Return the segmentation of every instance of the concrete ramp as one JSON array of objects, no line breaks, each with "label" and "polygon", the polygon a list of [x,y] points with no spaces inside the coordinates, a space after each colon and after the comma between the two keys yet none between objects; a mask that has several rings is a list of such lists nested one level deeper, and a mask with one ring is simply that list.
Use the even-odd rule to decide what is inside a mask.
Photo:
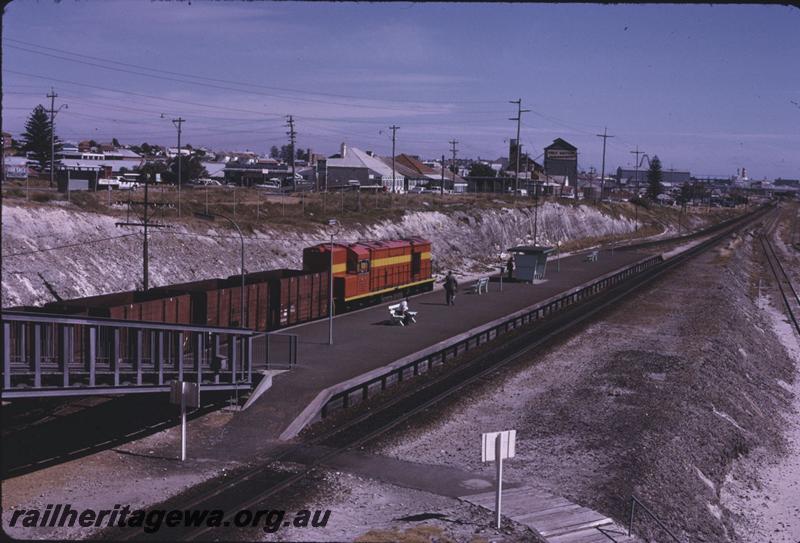
[{"label": "concrete ramp", "polygon": [[263,370],[259,372],[264,376],[251,394],[241,410],[245,410],[258,400],[259,397],[272,387],[274,376],[289,371],[287,370]]}]

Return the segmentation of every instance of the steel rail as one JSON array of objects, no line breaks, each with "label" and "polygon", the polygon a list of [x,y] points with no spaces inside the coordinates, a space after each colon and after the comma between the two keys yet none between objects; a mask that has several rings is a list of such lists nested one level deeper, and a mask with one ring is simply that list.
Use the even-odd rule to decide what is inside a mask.
[{"label": "steel rail", "polygon": [[[400,395],[377,409],[353,418],[338,427],[272,455],[257,459],[257,466],[229,479],[223,484],[186,502],[181,502],[180,509],[191,509],[248,483],[257,483],[255,477],[263,475],[268,465],[286,458],[311,444],[333,443],[331,450],[316,459],[299,472],[292,474],[244,499],[237,497],[235,505],[223,519],[223,524],[234,516],[236,511],[248,509],[298,482],[326,461],[346,450],[365,444],[446,399],[516,361],[568,330],[582,325],[599,313],[609,309],[626,299],[634,292],[651,283],[690,259],[704,252],[732,233],[759,218],[768,210],[762,209],[733,224],[717,235],[658,265],[637,275],[583,303],[575,305],[532,327],[518,336],[491,348],[471,361],[435,377],[405,395]],[[203,527],[189,530],[181,536],[167,533],[171,539],[192,540],[209,538],[215,527]],[[121,536],[115,531],[115,538],[128,540],[150,535],[137,531]],[[389,419],[365,431],[358,428],[382,417]],[[391,408],[404,407],[398,414],[391,413]],[[347,438],[347,432],[358,434],[358,438]],[[424,398],[425,392],[433,392],[432,397]],[[344,443],[335,444],[338,436]],[[499,358],[498,354],[508,353]]]},{"label": "steel rail", "polygon": [[677,543],[681,543],[681,540],[671,532],[657,516],[640,500],[635,496],[631,495],[631,509],[628,530],[628,536],[631,536],[635,517],[636,505],[638,504],[640,509],[641,509],[653,520],[657,523],[659,527],[667,533],[671,538],[671,539]]},{"label": "steel rail", "polygon": [[623,250],[642,249],[664,245],[683,242],[691,240],[723,230],[726,228],[750,219],[757,214],[761,212],[764,208],[758,208],[754,210],[713,225],[707,228],[678,236],[671,237],[646,241],[636,241],[634,240],[630,243],[619,245],[615,245],[615,250]]},{"label": "steel rail", "polygon": [[[775,279],[788,314],[798,334],[800,334],[800,322],[797,321],[800,317],[800,297],[794,287],[790,278],[786,272],[771,242],[766,236],[765,232],[760,232],[758,238],[770,269]],[[797,306],[797,312],[792,307],[792,298]],[[764,230],[768,232],[771,228]]]}]

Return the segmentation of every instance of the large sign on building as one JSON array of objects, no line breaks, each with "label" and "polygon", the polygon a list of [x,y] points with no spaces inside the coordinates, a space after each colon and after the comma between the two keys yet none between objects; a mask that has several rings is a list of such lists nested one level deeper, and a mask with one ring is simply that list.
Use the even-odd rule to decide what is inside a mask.
[{"label": "large sign on building", "polygon": [[549,148],[545,150],[545,159],[556,160],[577,160],[577,151],[562,149],[549,149]]}]

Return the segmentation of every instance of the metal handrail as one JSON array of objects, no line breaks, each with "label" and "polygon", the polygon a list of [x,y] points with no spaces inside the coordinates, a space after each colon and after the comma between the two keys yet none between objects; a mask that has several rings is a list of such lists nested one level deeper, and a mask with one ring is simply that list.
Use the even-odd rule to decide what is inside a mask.
[{"label": "metal handrail", "polygon": [[617,543],[617,541],[612,534],[622,536],[626,536],[625,532],[614,529],[609,528],[605,526],[595,526],[595,529],[607,538],[613,542]]},{"label": "metal handrail", "polygon": [[101,317],[70,316],[35,312],[35,313],[21,311],[3,310],[1,314],[2,321],[33,322],[56,324],[102,326],[114,326],[128,328],[140,329],[194,332],[217,333],[241,336],[251,336],[257,333],[251,329],[188,324],[176,324],[160,322],[123,320]]},{"label": "metal handrail", "polygon": [[645,506],[639,499],[632,495],[631,498],[631,510],[628,529],[628,536],[631,536],[636,506],[638,504],[650,518],[654,520],[676,543],[682,543],[663,523],[660,519]]},{"label": "metal handrail", "polygon": [[[280,368],[285,367],[290,368],[296,365],[299,355],[299,334],[272,331],[257,334],[253,336],[253,340],[264,339],[264,363],[267,368]],[[285,337],[288,341],[288,361],[285,363],[275,363],[270,360],[270,337]]]}]

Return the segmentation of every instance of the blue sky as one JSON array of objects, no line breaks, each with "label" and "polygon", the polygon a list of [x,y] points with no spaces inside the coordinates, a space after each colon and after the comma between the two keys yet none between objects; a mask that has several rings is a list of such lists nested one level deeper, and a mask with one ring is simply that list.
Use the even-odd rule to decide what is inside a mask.
[{"label": "blue sky", "polygon": [[459,156],[493,158],[507,154],[508,140],[515,132],[513,99],[523,99],[522,145],[536,157],[554,138],[561,137],[579,147],[579,166],[600,168],[603,128],[616,137],[608,142],[606,170],[632,165],[634,146],[661,158],[665,168],[687,169],[696,174],[731,175],[744,166],[753,178],[800,177],[800,105],[800,52],[800,9],[785,6],[450,4],[83,1],[56,2],[17,0],[6,6],[3,22],[3,129],[18,136],[31,109],[54,87],[61,103],[70,105],[57,116],[57,134],[68,140],[174,143],[176,132],[168,118],[185,117],[184,142],[218,149],[267,151],[270,146],[285,143],[285,114],[297,119],[298,145],[326,153],[336,152],[340,142],[390,155],[390,125],[397,124],[397,150],[432,158],[449,152],[449,139],[458,139]]}]

